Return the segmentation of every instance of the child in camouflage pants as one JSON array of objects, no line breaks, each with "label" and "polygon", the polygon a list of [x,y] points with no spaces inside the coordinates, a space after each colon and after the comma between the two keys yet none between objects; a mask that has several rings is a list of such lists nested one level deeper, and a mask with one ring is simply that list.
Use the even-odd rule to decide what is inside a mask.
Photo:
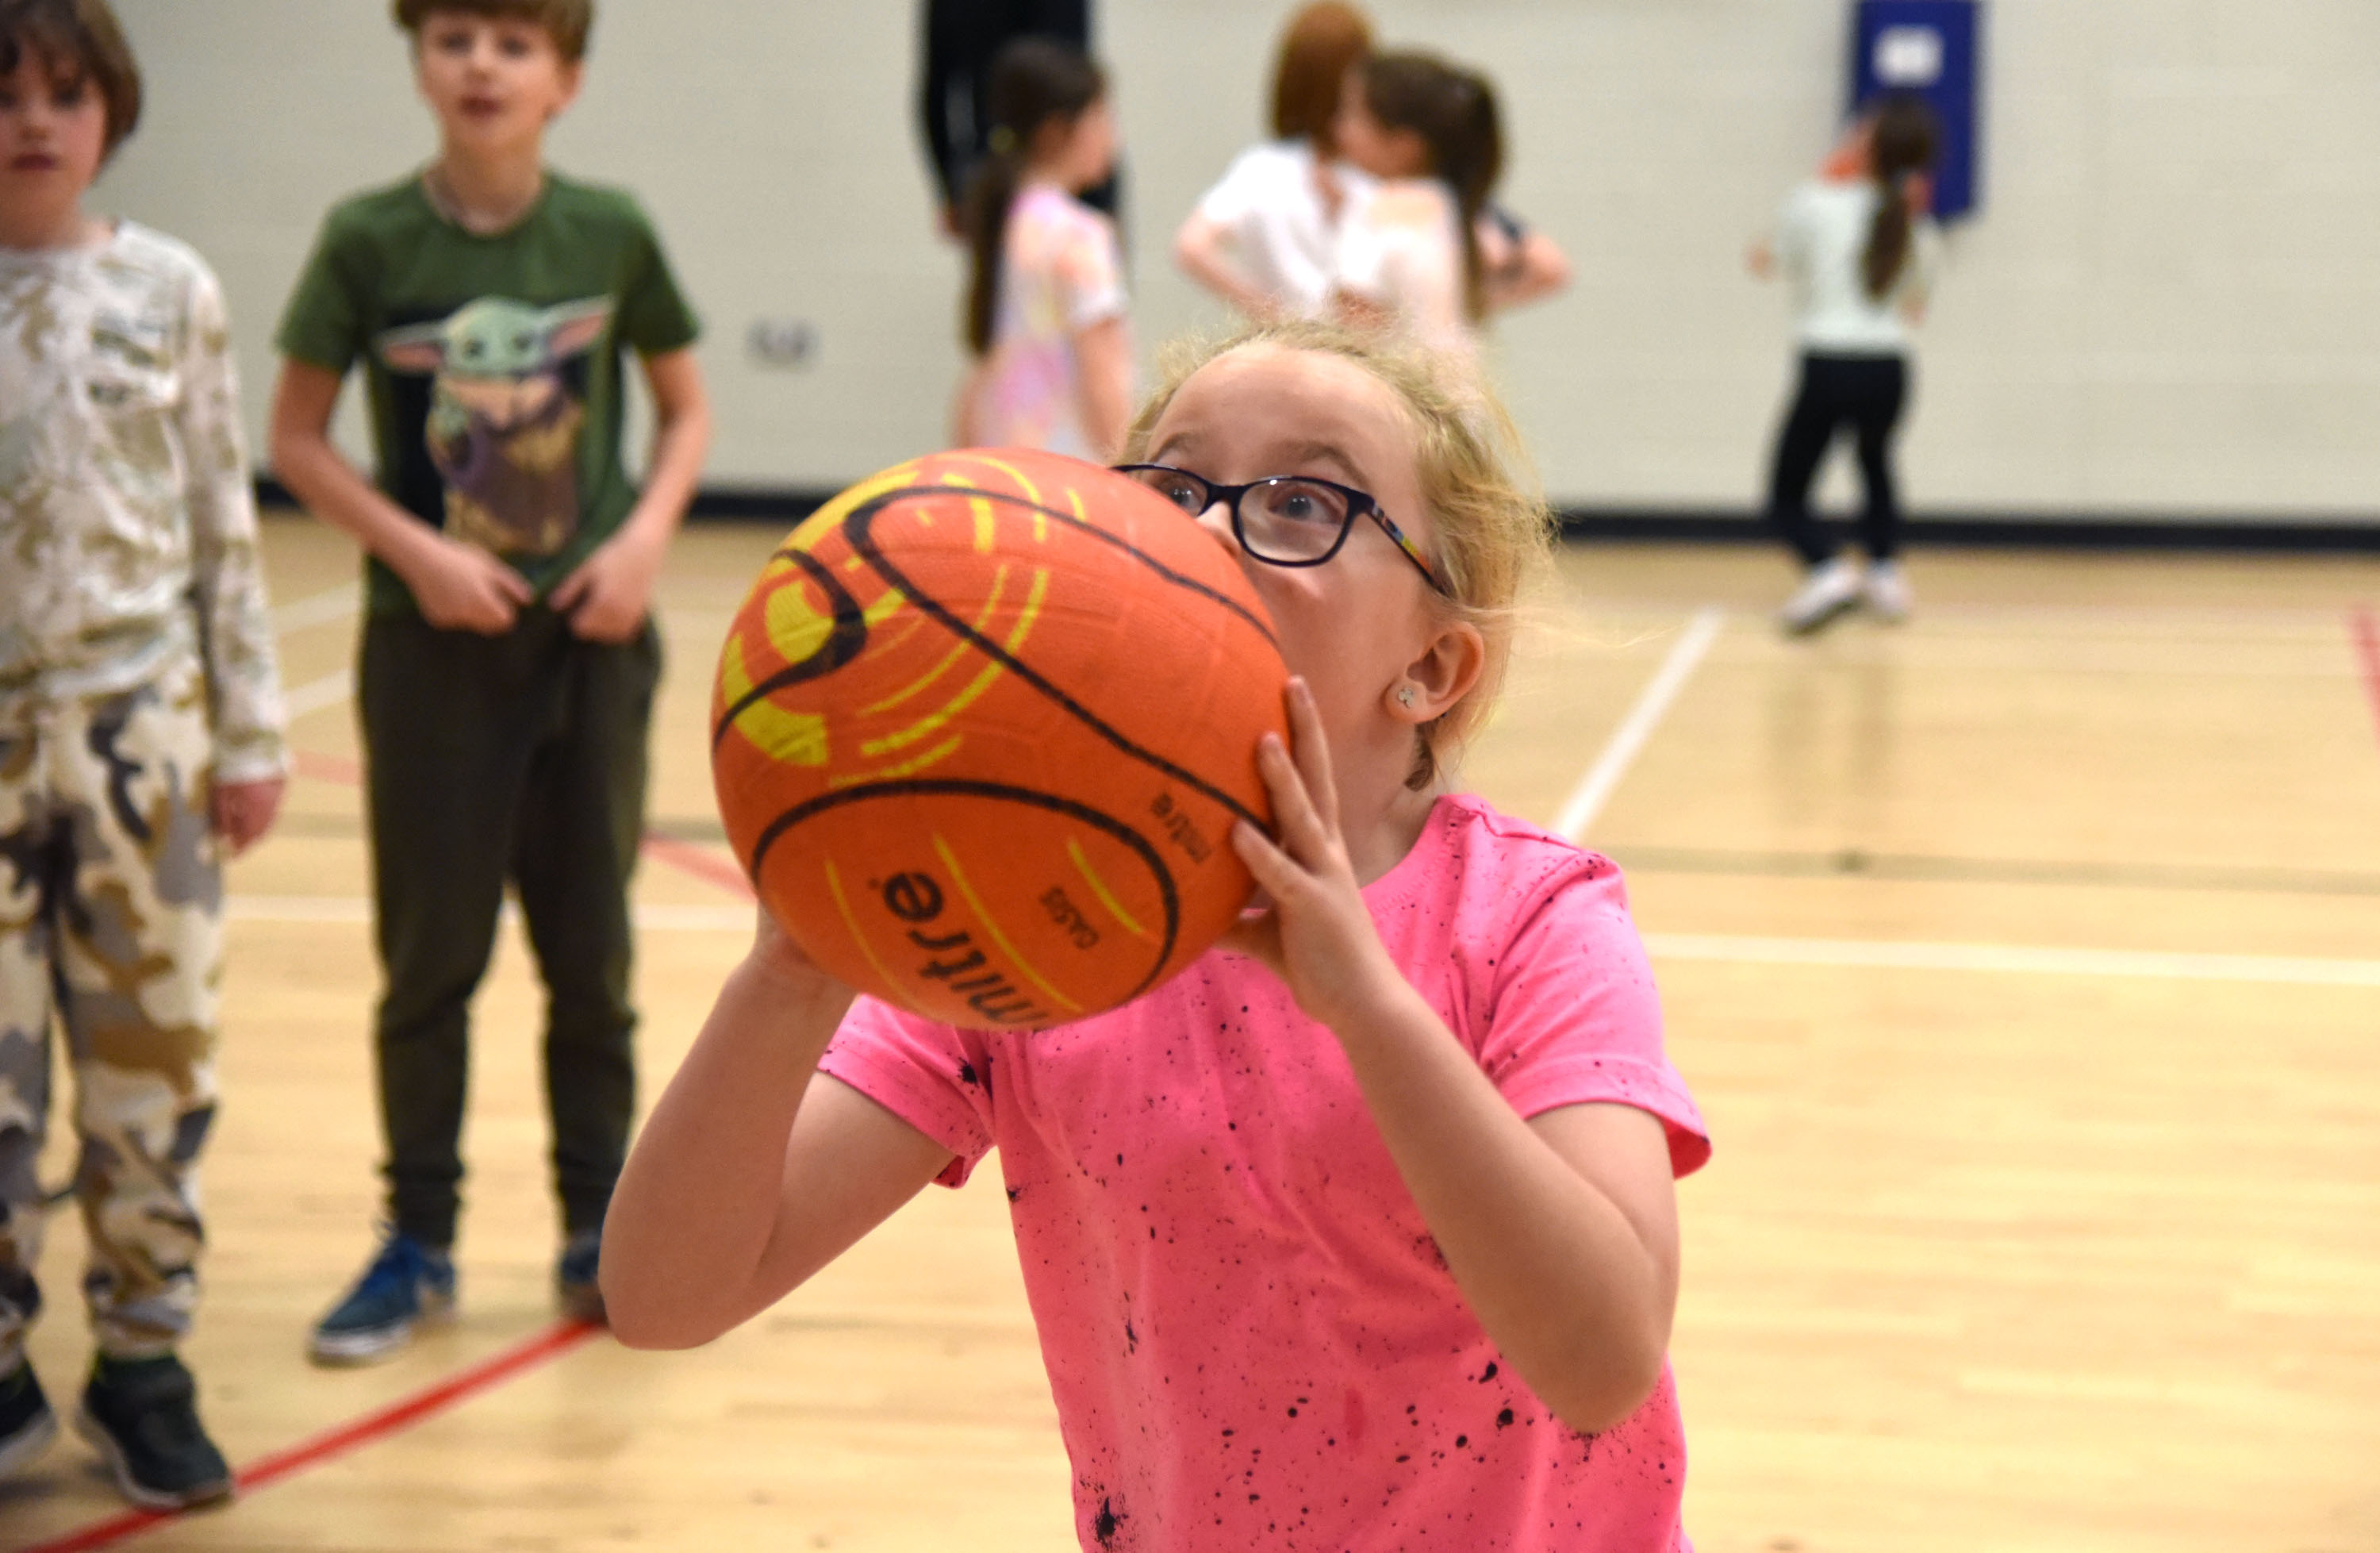
[{"label": "child in camouflage pants", "polygon": [[202,1235],[194,1168],[215,1111],[214,1052],[221,962],[224,854],[250,843],[269,825],[283,789],[283,719],[221,294],[207,266],[181,243],[128,223],[88,216],[82,193],[139,115],[139,76],[104,0],[0,0],[0,1476],[24,1467],[56,1434],[55,1419],[25,1356],[25,1330],[42,1304],[35,1278],[45,1210],[37,1169],[50,1111],[52,1028],[61,1028],[74,1081],[75,1179],[91,1253],[83,1284],[98,1350],[76,1421],[136,1503],[171,1509],[228,1495],[232,1474],[197,1420],[194,1382],[175,1351],[192,1322]]}]

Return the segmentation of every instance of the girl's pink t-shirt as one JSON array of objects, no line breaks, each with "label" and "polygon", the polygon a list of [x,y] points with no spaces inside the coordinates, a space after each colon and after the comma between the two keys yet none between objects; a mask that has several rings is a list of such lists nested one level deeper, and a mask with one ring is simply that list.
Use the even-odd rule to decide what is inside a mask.
[{"label": "girl's pink t-shirt", "polygon": [[[1039,1033],[962,1032],[861,999],[820,1066],[951,1149],[950,1186],[998,1146],[1022,1265],[1073,1468],[1078,1534],[1085,1549],[1672,1549],[1688,1547],[1679,1519],[1686,1446],[1670,1374],[1628,1421],[1591,1437],[1560,1424],[1505,1364],[1463,1299],[1370,1118],[1341,1047],[1257,961],[1218,951],[1124,1009]],[[1614,865],[1464,796],[1440,799],[1415,849],[1364,895],[1391,956],[1522,1117],[1584,1101],[1628,1104],[1662,1119],[1678,1175],[1703,1165],[1710,1149],[1696,1107],[1664,1054],[1657,992]]]}]

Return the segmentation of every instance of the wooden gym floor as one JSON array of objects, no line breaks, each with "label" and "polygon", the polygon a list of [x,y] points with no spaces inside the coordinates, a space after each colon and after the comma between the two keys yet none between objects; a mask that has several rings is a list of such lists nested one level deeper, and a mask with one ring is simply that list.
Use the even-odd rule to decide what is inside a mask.
[{"label": "wooden gym floor", "polygon": [[[1500,805],[1548,825],[1567,814],[1625,865],[1664,989],[1672,1054],[1709,1115],[1717,1159],[1682,1187],[1687,1262],[1674,1350],[1693,1449],[1687,1524],[1704,1553],[2109,1550],[2113,1553],[2375,1553],[2380,1547],[2380,561],[1919,553],[1919,618],[1898,630],[1854,618],[1815,642],[1783,642],[1767,623],[1788,570],[1769,553],[1643,546],[1574,549],[1467,779]],[[532,974],[511,937],[480,1004],[460,1320],[379,1369],[323,1373],[302,1359],[304,1330],[369,1252],[375,1200],[366,1026],[374,986],[346,672],[354,633],[353,552],[326,530],[282,517],[267,537],[302,764],[277,834],[233,870],[224,1119],[207,1159],[208,1299],[188,1352],[211,1425],[236,1462],[273,1477],[227,1509],[136,1529],[77,1439],[0,1489],[0,1547],[431,1550],[826,1548],[997,1552],[1071,1547],[1066,1472],[991,1170],[961,1193],[932,1190],[811,1287],[705,1351],[632,1355],[601,1338],[534,1351],[554,1324]],[[656,733],[655,849],[638,880],[647,1090],[666,1078],[745,938],[749,909],[722,874],[700,731],[714,643],[774,532],[714,526],[686,535],[661,591],[673,665]],[[54,1398],[70,1404],[86,1361],[77,1221],[55,1218],[33,1352]],[[386,1412],[490,1361],[520,1367],[410,1425]]]}]

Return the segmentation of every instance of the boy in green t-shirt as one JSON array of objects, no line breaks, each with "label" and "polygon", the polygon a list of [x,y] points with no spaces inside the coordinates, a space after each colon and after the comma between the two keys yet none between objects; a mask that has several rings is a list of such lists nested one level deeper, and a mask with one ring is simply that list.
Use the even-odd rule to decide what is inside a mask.
[{"label": "boy in green t-shirt", "polygon": [[[469,999],[487,967],[506,882],[516,888],[550,998],[544,1059],[565,1240],[556,1275],[565,1310],[600,1320],[599,1233],[629,1136],[634,1091],[627,887],[642,829],[649,723],[660,661],[649,605],[664,553],[695,488],[709,436],[709,413],[691,347],[698,328],[634,200],[546,171],[541,137],[579,89],[591,0],[395,0],[395,20],[410,36],[419,88],[441,129],[438,157],[419,174],[333,208],[276,336],[285,360],[272,415],[275,472],[316,515],[358,538],[371,557],[357,691],[367,752],[378,944],[386,982],[375,1027],[390,1227],[366,1272],[313,1329],[310,1351],[322,1363],[367,1363],[395,1352],[421,1323],[452,1308]],[[656,405],[657,440],[641,495],[620,460],[624,349],[636,350]],[[370,394],[378,479],[369,484],[326,438],[345,373],[360,361]]]}]

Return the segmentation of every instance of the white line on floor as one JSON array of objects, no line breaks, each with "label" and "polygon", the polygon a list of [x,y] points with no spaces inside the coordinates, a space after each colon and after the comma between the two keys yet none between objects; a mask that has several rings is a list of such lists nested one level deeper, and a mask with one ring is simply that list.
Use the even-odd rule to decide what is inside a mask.
[{"label": "white line on floor", "polygon": [[1737,935],[1646,934],[1645,946],[1655,959],[1872,969],[1956,971],[2362,987],[2380,987],[2380,960],[2186,953],[1982,944],[1840,940]]},{"label": "white line on floor", "polygon": [[1698,609],[1661,666],[1562,807],[1553,827],[1558,834],[1574,842],[1582,838],[1723,628],[1726,613],[1715,605]]},{"label": "white line on floor", "polygon": [[354,677],[352,669],[341,669],[287,690],[284,695],[287,715],[292,717],[346,703],[353,695]]},{"label": "white line on floor", "polygon": [[290,601],[273,608],[270,616],[275,633],[285,635],[297,630],[345,619],[358,613],[360,606],[360,586],[354,581]]}]

